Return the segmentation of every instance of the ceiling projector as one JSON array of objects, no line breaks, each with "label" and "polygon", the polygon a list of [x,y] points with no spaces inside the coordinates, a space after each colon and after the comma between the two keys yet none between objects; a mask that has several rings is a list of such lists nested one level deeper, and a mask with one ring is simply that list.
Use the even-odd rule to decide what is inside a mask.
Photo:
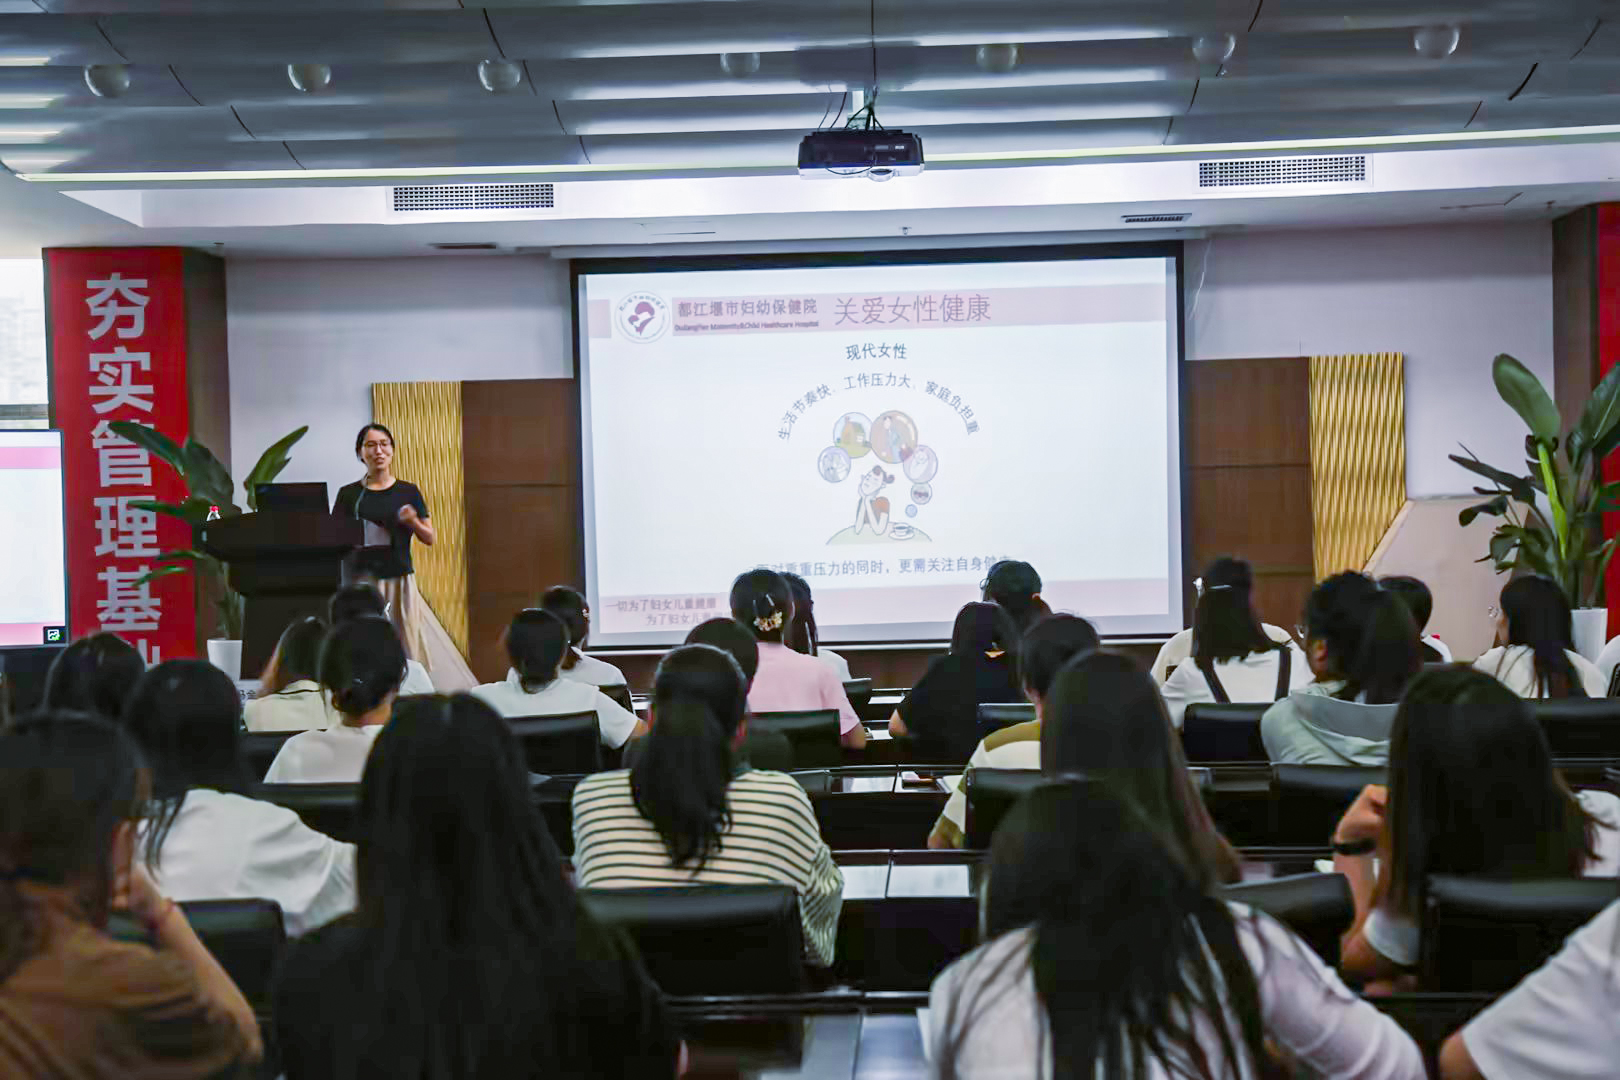
[{"label": "ceiling projector", "polygon": [[881,181],[920,173],[925,168],[922,141],[919,136],[896,130],[850,128],[813,132],[800,141],[798,168],[800,175],[808,177],[848,177],[861,176]]}]

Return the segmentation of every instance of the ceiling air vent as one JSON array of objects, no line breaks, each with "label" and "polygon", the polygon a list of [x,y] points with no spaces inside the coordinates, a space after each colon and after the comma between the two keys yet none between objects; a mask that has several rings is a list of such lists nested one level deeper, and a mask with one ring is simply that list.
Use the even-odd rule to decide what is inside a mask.
[{"label": "ceiling air vent", "polygon": [[1129,224],[1171,224],[1185,222],[1191,215],[1187,212],[1180,213],[1132,214],[1122,215],[1122,222]]},{"label": "ceiling air vent", "polygon": [[1362,182],[1367,180],[1367,160],[1365,155],[1341,155],[1337,156],[1307,156],[1261,159],[1206,161],[1199,164],[1199,187],[1204,188],[1290,184]]},{"label": "ceiling air vent", "polygon": [[393,209],[397,212],[424,211],[554,209],[554,183],[512,183],[507,184],[420,185],[393,187]]}]

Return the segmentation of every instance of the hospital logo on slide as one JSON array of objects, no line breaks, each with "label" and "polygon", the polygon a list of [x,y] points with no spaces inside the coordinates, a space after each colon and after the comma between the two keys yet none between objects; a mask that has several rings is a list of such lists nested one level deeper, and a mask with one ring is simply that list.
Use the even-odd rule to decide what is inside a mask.
[{"label": "hospital logo on slide", "polygon": [[634,342],[647,343],[659,340],[668,332],[671,324],[671,313],[665,300],[660,296],[647,292],[637,292],[627,296],[620,301],[615,311],[615,324],[623,336]]}]

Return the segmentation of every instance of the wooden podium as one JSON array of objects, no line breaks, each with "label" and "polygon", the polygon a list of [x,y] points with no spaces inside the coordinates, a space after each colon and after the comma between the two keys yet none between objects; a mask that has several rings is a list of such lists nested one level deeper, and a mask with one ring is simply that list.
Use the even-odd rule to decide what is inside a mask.
[{"label": "wooden podium", "polygon": [[201,529],[201,549],[227,563],[229,585],[245,598],[241,678],[258,678],[274,651],[281,634],[294,619],[310,615],[325,616],[328,600],[341,584],[345,557],[363,542],[362,522],[321,512],[256,512],[208,522]]}]

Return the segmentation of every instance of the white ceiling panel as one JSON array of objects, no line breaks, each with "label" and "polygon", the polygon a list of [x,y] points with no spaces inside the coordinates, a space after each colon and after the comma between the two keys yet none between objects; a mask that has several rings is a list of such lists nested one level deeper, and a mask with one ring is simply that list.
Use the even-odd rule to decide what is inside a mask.
[{"label": "white ceiling panel", "polygon": [[254,138],[285,141],[438,139],[497,140],[504,134],[512,138],[561,137],[569,134],[560,125],[551,103],[528,95],[515,95],[495,100],[443,106],[398,105],[380,107],[359,105],[313,109],[295,106],[241,106],[236,111],[242,125]]},{"label": "white ceiling panel", "polygon": [[[447,12],[402,11],[375,16],[360,12],[327,14],[157,15],[109,16],[96,19],[94,24],[120,53],[135,63],[260,63],[264,64],[365,62],[422,63],[464,60],[475,63],[496,51],[481,10]],[[43,19],[76,20],[83,17],[39,16]]]},{"label": "white ceiling panel", "polygon": [[498,138],[483,140],[419,140],[379,142],[370,140],[290,142],[285,147],[302,167],[309,169],[354,169],[388,167],[440,167],[451,169],[464,166],[541,163],[552,164],[583,164],[587,160],[576,138]]},{"label": "white ceiling panel", "polygon": [[871,7],[868,0],[737,0],[724,4],[686,2],[649,5],[630,3],[533,10],[488,9],[490,23],[505,55],[532,58],[659,56],[855,46],[871,43]]},{"label": "white ceiling panel", "polygon": [[1464,130],[1477,105],[1465,103],[1407,108],[1326,110],[1273,115],[1254,113],[1201,114],[1174,118],[1166,142],[1174,145],[1312,138],[1349,138],[1432,133]]}]

